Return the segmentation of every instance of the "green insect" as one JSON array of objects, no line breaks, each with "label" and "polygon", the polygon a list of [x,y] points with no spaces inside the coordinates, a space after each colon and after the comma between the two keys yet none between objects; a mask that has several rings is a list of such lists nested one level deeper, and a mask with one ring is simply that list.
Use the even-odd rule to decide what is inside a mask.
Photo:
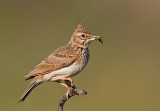
[{"label": "green insect", "polygon": [[103,44],[103,42],[102,37],[98,36],[95,36],[95,40],[96,40]]}]

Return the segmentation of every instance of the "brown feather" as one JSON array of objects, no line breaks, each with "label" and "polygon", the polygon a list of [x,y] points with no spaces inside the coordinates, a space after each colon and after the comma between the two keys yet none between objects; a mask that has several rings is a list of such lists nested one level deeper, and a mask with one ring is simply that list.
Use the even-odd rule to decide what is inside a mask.
[{"label": "brown feather", "polygon": [[75,49],[74,47],[69,44],[66,46],[64,46],[56,50],[51,54],[44,60],[39,64],[32,69],[27,75],[24,76],[26,77],[30,77],[27,80],[34,77],[35,76],[48,74],[49,73],[62,68],[65,67],[66,67],[72,64],[76,59],[77,58],[80,51]]},{"label": "brown feather", "polygon": [[[50,81],[51,77],[49,76],[54,76],[48,73],[50,73],[55,71],[59,72],[56,70],[62,69],[65,67],[72,66],[71,70],[70,75],[69,73],[67,74],[61,74],[54,78],[54,79],[57,78],[58,81],[60,79],[65,80],[63,79],[62,79],[64,75],[67,77],[71,77],[79,73],[85,67],[88,62],[89,58],[89,53],[88,46],[91,41],[94,40],[94,36],[89,32],[86,29],[83,25],[83,24],[79,22],[77,28],[72,35],[71,39],[68,44],[64,46],[59,48],[52,53],[39,64],[34,67],[25,77],[27,77],[26,81],[33,78],[33,80],[29,86],[24,93],[19,101],[20,102],[24,101],[25,99],[34,88],[41,83],[45,81]],[[85,35],[84,37],[81,35]],[[74,62],[74,65],[71,65],[73,64]],[[67,69],[66,67],[65,69]],[[59,78],[57,77],[59,76]],[[73,67],[74,66],[74,69]]]},{"label": "brown feather", "polygon": [[88,34],[91,34],[84,26],[81,22],[77,21],[79,22],[77,22],[78,24],[77,28],[74,33],[81,32]]},{"label": "brown feather", "polygon": [[33,89],[38,85],[40,84],[35,81],[32,81],[26,90],[23,94],[18,102],[19,104],[19,102],[23,102]]}]

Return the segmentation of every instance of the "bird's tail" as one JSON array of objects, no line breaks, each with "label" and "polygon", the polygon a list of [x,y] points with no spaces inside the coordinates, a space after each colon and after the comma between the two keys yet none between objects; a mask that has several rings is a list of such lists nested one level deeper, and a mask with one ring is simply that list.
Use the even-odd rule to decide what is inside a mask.
[{"label": "bird's tail", "polygon": [[37,81],[32,81],[26,90],[23,94],[18,102],[19,104],[19,102],[23,102],[29,94],[36,86],[40,84],[41,83],[37,83]]}]

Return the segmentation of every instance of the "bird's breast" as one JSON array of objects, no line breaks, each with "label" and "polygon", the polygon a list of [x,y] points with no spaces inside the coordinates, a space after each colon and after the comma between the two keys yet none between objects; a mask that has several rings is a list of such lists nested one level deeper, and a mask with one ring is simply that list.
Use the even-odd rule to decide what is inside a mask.
[{"label": "bird's breast", "polygon": [[[45,77],[42,77],[46,80],[50,80],[51,77],[56,76],[69,77],[73,76],[77,74],[83,70],[86,64],[85,64],[82,62],[78,64],[76,63],[74,63],[71,65],[58,70],[57,70],[43,76]],[[52,81],[54,81],[53,79]]]},{"label": "bird's breast", "polygon": [[87,64],[88,62],[89,57],[89,53],[83,53],[83,55],[82,53],[80,57],[79,55],[79,57],[75,62],[68,66],[52,72],[48,74],[44,75],[44,79],[46,80],[50,80],[51,77],[55,76],[70,77],[71,77],[77,74],[83,70]]}]

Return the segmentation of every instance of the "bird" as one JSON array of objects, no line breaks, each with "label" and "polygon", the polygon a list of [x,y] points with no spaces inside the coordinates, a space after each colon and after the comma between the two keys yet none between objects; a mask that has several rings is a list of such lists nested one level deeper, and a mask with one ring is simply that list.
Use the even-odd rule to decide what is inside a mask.
[{"label": "bird", "polygon": [[37,86],[44,82],[56,82],[66,87],[67,88],[67,92],[66,96],[68,96],[69,90],[70,90],[68,85],[64,82],[65,80],[70,81],[72,87],[73,85],[73,81],[71,77],[75,76],[83,70],[87,64],[89,60],[90,56],[88,47],[91,42],[92,41],[97,40],[101,42],[102,42],[102,38],[100,36],[96,36],[87,31],[87,30],[81,22],[77,22],[78,24],[77,28],[76,28],[71,37],[70,41],[65,45],[59,48],[54,51],[46,58],[37,65],[27,74],[28,75],[23,76],[27,78],[24,80],[28,80],[32,79],[32,80],[28,87],[23,94],[18,102],[23,102],[33,89]]}]

